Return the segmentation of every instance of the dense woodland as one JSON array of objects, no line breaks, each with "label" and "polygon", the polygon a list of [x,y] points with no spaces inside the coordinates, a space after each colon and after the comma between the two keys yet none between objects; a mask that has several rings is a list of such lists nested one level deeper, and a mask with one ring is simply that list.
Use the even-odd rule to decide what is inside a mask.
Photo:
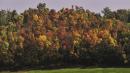
[{"label": "dense woodland", "polygon": [[45,3],[40,3],[37,7],[36,9],[30,8],[19,15],[16,10],[11,11],[7,10],[1,10],[0,13],[0,67],[23,67],[28,66],[32,67],[39,66],[52,66],[56,67],[58,66],[75,65],[96,66],[126,66],[124,65],[130,66],[130,10],[122,9],[120,9],[116,11],[112,11],[107,7],[102,10],[103,15],[96,13],[90,11],[78,6],[72,6],[72,8],[64,8],[58,11],[51,9],[47,8]]}]

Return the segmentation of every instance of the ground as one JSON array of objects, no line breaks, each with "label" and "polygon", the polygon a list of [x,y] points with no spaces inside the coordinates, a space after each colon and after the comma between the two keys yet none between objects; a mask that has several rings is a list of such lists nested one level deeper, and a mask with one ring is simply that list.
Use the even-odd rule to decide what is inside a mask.
[{"label": "ground", "polygon": [[15,71],[10,72],[12,71],[4,71],[0,72],[1,73],[130,73],[130,68],[83,68],[85,69],[79,68],[65,68],[63,69],[48,70],[29,70]]}]

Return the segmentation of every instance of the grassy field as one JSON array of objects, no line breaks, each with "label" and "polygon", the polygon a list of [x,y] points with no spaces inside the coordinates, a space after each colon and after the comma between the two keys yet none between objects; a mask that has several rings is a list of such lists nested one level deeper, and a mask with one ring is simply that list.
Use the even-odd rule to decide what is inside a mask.
[{"label": "grassy field", "polygon": [[1,73],[130,73],[130,68],[87,68],[83,69],[79,68],[66,68],[64,69],[49,70],[28,70],[24,71],[23,69],[23,71],[19,71],[15,72],[16,71],[12,72],[10,71],[6,71],[0,72]]}]

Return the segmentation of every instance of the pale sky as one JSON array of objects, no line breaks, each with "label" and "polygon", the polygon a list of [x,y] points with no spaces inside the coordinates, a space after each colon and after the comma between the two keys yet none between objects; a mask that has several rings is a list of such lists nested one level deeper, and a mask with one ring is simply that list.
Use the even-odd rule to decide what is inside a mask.
[{"label": "pale sky", "polygon": [[43,2],[45,2],[50,9],[54,9],[58,10],[64,7],[69,7],[69,8],[73,5],[81,6],[86,9],[88,9],[95,12],[99,12],[105,7],[109,7],[113,10],[126,8],[124,9],[130,9],[130,0],[0,0],[0,9],[5,9],[5,10],[9,9],[11,10],[15,9],[19,12],[23,12],[24,10],[30,8],[28,7],[32,8],[36,8],[38,3]]}]

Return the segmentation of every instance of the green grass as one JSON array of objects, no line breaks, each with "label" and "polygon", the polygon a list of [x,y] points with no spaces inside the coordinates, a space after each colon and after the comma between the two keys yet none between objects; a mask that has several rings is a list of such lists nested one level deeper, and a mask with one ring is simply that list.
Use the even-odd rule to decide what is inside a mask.
[{"label": "green grass", "polygon": [[32,70],[20,71],[14,72],[6,71],[0,72],[1,73],[130,73],[130,68],[87,68],[83,69],[79,68],[66,68],[64,69],[49,70]]}]

